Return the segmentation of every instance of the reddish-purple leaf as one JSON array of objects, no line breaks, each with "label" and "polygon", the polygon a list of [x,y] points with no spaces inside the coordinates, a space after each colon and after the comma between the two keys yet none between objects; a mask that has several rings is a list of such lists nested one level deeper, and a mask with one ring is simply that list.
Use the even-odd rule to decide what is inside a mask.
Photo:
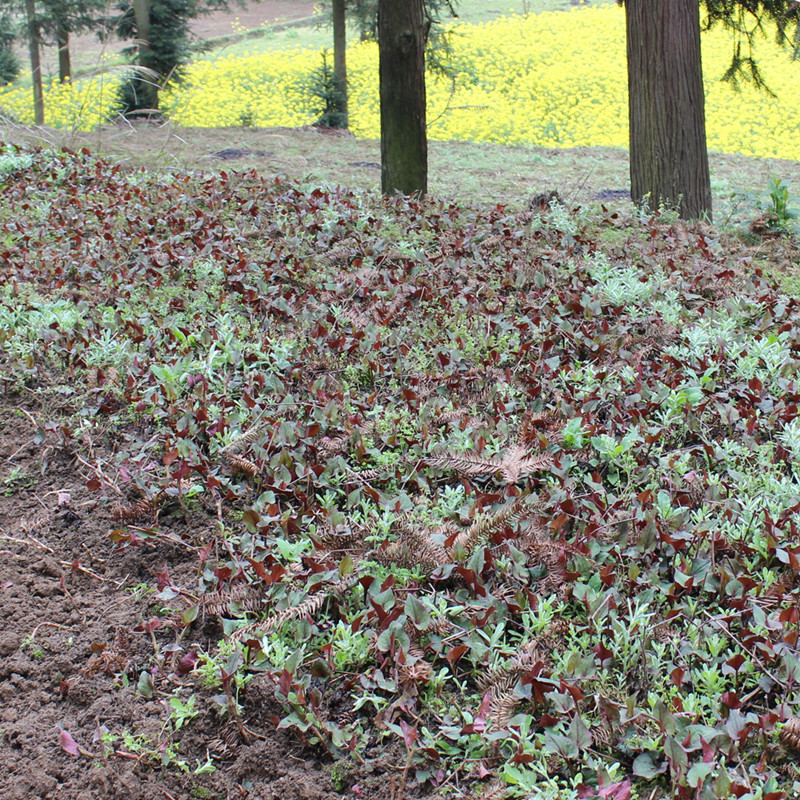
[{"label": "reddish-purple leaf", "polygon": [[69,754],[75,756],[80,755],[80,747],[68,731],[59,726],[60,736],[60,744],[62,749]]}]

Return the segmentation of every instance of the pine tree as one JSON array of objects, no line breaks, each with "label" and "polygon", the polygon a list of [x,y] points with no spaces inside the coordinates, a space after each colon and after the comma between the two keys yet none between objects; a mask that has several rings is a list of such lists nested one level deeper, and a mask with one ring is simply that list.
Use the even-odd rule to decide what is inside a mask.
[{"label": "pine tree", "polygon": [[92,30],[101,29],[107,24],[105,13],[107,0],[40,0],[37,14],[43,39],[50,41],[58,46],[59,60],[59,78],[62,83],[71,80],[72,74],[70,52],[70,36]]},{"label": "pine tree", "polygon": [[[620,0],[626,6],[626,19],[629,91],[631,195],[634,202],[656,208],[662,204],[677,208],[684,219],[711,217],[711,195],[705,129],[703,83],[700,46],[700,29],[721,25],[732,32],[734,37],[733,55],[730,67],[723,78],[729,81],[749,80],[762,89],[768,87],[758,68],[754,47],[758,36],[774,25],[777,41],[783,45],[800,46],[800,3],[789,0],[707,0],[701,5],[695,0]],[[705,9],[705,18],[701,23],[700,8]]]},{"label": "pine tree", "polygon": [[20,72],[21,65],[14,49],[16,38],[13,21],[9,13],[4,11],[0,16],[0,86],[9,83],[16,79]]},{"label": "pine tree", "polygon": [[184,73],[184,66],[190,58],[192,47],[190,22],[204,14],[229,7],[228,0],[122,0],[117,7],[121,13],[116,32],[121,38],[137,40],[137,45],[127,51],[135,59],[136,70],[120,88],[117,111],[126,116],[157,116],[159,107],[159,90],[169,82],[181,83]]}]

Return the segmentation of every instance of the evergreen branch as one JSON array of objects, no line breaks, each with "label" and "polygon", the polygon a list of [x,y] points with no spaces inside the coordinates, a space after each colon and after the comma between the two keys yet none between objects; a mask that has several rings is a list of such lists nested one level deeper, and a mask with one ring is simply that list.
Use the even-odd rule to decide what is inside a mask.
[{"label": "evergreen branch", "polygon": [[429,465],[443,469],[455,471],[460,474],[467,477],[476,477],[496,474],[502,470],[502,464],[493,459],[487,459],[471,453],[459,453],[446,452],[430,456],[426,459]]}]

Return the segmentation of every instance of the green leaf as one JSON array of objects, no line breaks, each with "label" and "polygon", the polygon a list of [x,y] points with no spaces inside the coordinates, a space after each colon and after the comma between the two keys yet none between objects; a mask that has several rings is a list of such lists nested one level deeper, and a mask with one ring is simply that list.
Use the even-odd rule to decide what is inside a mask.
[{"label": "green leaf", "polygon": [[354,561],[350,555],[346,555],[340,563],[338,571],[340,578],[346,577],[352,573],[354,569]]},{"label": "green leaf", "polygon": [[658,767],[655,762],[655,758],[653,753],[645,752],[638,755],[633,762],[633,771],[635,775],[649,780],[654,778],[659,774],[664,771],[664,766]]},{"label": "green leaf", "polygon": [[670,760],[675,769],[685,769],[688,764],[688,757],[686,752],[677,740],[671,736],[665,738],[664,746],[665,754]]},{"label": "green leaf", "polygon": [[545,749],[549,754],[559,755],[566,759],[573,759],[578,757],[579,753],[577,745],[570,737],[547,730],[545,733]]},{"label": "green leaf", "polygon": [[143,671],[140,675],[137,685],[137,692],[150,700],[153,696],[154,690],[151,674],[147,671]]},{"label": "green leaf", "polygon": [[689,771],[686,779],[689,786],[693,788],[696,788],[702,785],[708,775],[710,775],[714,768],[713,763],[701,762],[695,762],[692,766]]},{"label": "green leaf", "polygon": [[409,595],[406,600],[404,610],[406,615],[412,622],[418,630],[427,630],[431,624],[431,616],[427,607],[414,595]]},{"label": "green leaf", "polygon": [[578,749],[589,749],[592,745],[593,739],[590,731],[579,714],[576,714],[572,719],[570,725],[570,737],[575,743]]},{"label": "green leaf", "polygon": [[653,711],[654,715],[661,725],[666,733],[671,736],[676,732],[677,727],[675,717],[669,711],[661,699],[657,699],[654,705]]}]

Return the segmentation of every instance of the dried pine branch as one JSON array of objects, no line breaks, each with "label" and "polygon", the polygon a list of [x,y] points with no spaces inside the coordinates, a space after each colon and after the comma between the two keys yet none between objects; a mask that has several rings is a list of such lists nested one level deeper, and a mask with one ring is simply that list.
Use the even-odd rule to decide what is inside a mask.
[{"label": "dried pine branch", "polygon": [[486,476],[500,474],[506,483],[513,484],[526,477],[535,473],[551,469],[554,464],[552,457],[546,454],[533,456],[525,446],[514,445],[507,449],[502,458],[486,458],[470,453],[457,453],[447,452],[427,457],[427,462],[432,466],[454,471],[466,477]]},{"label": "dried pine branch", "polygon": [[50,528],[53,520],[53,515],[47,508],[39,511],[31,517],[23,517],[18,524],[18,529],[24,534],[29,535],[35,533],[39,533]]},{"label": "dried pine branch", "polygon": [[404,283],[399,286],[395,295],[389,304],[382,308],[374,307],[372,311],[375,321],[383,325],[388,325],[398,314],[407,303],[410,297],[417,293],[418,289],[412,285]]},{"label": "dried pine branch", "polygon": [[788,747],[795,751],[800,751],[800,717],[795,716],[788,719],[779,734],[780,741]]},{"label": "dried pine branch", "polygon": [[[541,653],[548,654],[560,651],[564,648],[564,640],[572,630],[572,623],[568,620],[556,616],[548,625],[543,632],[536,637],[537,645]],[[549,655],[544,661],[549,661]]]},{"label": "dried pine branch", "polygon": [[446,549],[432,541],[429,534],[411,525],[402,525],[398,531],[398,539],[383,552],[396,563],[406,562],[408,568],[423,567],[431,571],[452,561]]},{"label": "dried pine branch", "polygon": [[565,549],[542,535],[543,528],[535,528],[524,537],[517,540],[516,547],[526,554],[528,566],[541,565],[547,569],[547,583],[552,586],[560,586],[566,582],[566,570],[563,563]]},{"label": "dried pine branch", "polygon": [[502,691],[496,690],[496,687],[492,687],[489,708],[486,718],[486,721],[491,728],[497,730],[507,729],[514,715],[514,711],[520,700],[513,690],[513,683],[512,686]]},{"label": "dried pine branch", "polygon": [[523,643],[508,663],[488,671],[479,685],[483,693],[489,692],[490,700],[486,721],[493,729],[504,729],[508,727],[516,706],[522,701],[514,689],[521,675],[538,663],[547,661],[547,654],[542,652],[538,639],[534,638]]},{"label": "dried pine branch", "polygon": [[307,616],[313,617],[330,596],[340,596],[346,591],[357,583],[359,579],[359,575],[357,571],[346,578],[319,591],[305,600],[297,606],[293,606],[271,615],[264,620],[254,622],[237,630],[233,634],[233,638],[239,641],[256,632],[266,633],[282,626],[290,620]]},{"label": "dried pine branch", "polygon": [[363,482],[370,482],[388,477],[389,472],[394,470],[395,466],[390,467],[384,467],[374,468],[358,471],[353,470],[349,467],[346,468],[347,477]]},{"label": "dried pine branch", "polygon": [[316,531],[313,538],[330,551],[361,549],[363,542],[365,531],[359,529],[355,529],[342,532],[333,530],[328,524],[316,529]]},{"label": "dried pine branch", "polygon": [[434,424],[441,426],[461,420],[466,415],[469,413],[469,409],[464,407],[460,407],[437,414],[433,420]]},{"label": "dried pine branch", "polygon": [[514,690],[521,671],[511,663],[489,670],[479,684],[483,694],[489,693],[490,699],[486,720],[490,727],[494,729],[504,729],[508,727],[510,720],[514,714],[514,709],[520,701]]},{"label": "dried pine branch", "polygon": [[317,451],[319,456],[324,459],[328,459],[347,452],[349,441],[348,436],[328,437],[326,436],[321,438],[317,446]]},{"label": "dried pine branch", "polygon": [[[336,245],[326,249],[324,253],[318,254],[316,257],[320,265],[330,267],[339,266],[349,264],[352,259],[357,257],[361,252],[360,247],[348,242],[341,242]],[[339,272],[340,280],[344,281],[351,277],[350,273],[344,272]]]},{"label": "dried pine branch", "polygon": [[545,651],[543,651],[540,637],[535,637],[524,642],[513,657],[511,663],[513,669],[519,672],[527,671],[539,662],[546,662],[550,659]]},{"label": "dried pine branch", "polygon": [[501,666],[491,667],[484,671],[478,680],[478,687],[483,694],[493,686],[506,686],[509,679],[513,674],[513,669],[506,663]]},{"label": "dried pine branch", "polygon": [[457,537],[454,548],[460,550],[468,556],[479,546],[488,540],[496,531],[500,530],[508,524],[512,524],[520,519],[531,506],[529,499],[530,495],[522,495],[493,513],[476,519],[471,526]]},{"label": "dried pine branch", "polygon": [[234,475],[238,474],[243,475],[250,479],[254,479],[259,472],[259,468],[256,463],[248,459],[242,457],[234,453],[228,453],[226,457],[229,464]]},{"label": "dried pine branch", "polygon": [[523,415],[520,425],[518,435],[518,444],[528,447],[539,445],[539,432],[548,429],[557,416],[553,411],[539,412],[526,411]]},{"label": "dried pine branch", "polygon": [[110,513],[113,520],[120,524],[129,524],[152,519],[155,515],[165,496],[165,492],[161,491],[152,498],[142,498],[130,505],[116,504],[111,508]]},{"label": "dried pine branch", "polygon": [[200,605],[203,610],[210,614],[221,616],[231,613],[230,605],[234,603],[238,605],[242,611],[258,611],[263,606],[264,598],[262,592],[252,585],[246,584],[233,587],[227,590],[215,592],[204,595],[200,598]]},{"label": "dried pine branch", "polygon": [[233,438],[220,452],[223,454],[234,453],[239,451],[249,444],[258,439],[262,434],[268,423],[268,420],[259,420],[252,425],[244,432],[238,436]]},{"label": "dried pine branch", "polygon": [[366,315],[355,308],[349,307],[342,312],[341,317],[349,322],[357,329],[366,329],[373,321]]},{"label": "dried pine branch", "polygon": [[515,484],[520,480],[535,473],[550,470],[554,465],[552,457],[546,454],[535,456],[531,455],[526,447],[519,445],[512,445],[505,453],[501,463],[501,473],[505,481],[510,484]]},{"label": "dried pine branch", "polygon": [[476,477],[496,474],[501,471],[503,465],[494,459],[489,459],[470,453],[459,453],[446,452],[430,456],[426,460],[429,465],[446,470],[451,470],[467,477]]},{"label": "dried pine branch", "polygon": [[418,693],[418,687],[429,682],[433,674],[433,666],[425,660],[423,652],[420,648],[412,644],[408,649],[405,662],[397,665],[398,683],[403,690],[414,694]]},{"label": "dried pine branch", "polygon": [[504,783],[493,783],[486,787],[485,791],[480,796],[475,798],[475,800],[503,800],[507,797],[511,787]]},{"label": "dried pine branch", "polygon": [[395,566],[406,569],[413,569],[420,568],[429,573],[441,566],[451,562],[445,550],[439,550],[433,546],[429,549],[416,549],[401,541],[391,543],[386,549],[371,552],[370,558],[386,566]]}]

